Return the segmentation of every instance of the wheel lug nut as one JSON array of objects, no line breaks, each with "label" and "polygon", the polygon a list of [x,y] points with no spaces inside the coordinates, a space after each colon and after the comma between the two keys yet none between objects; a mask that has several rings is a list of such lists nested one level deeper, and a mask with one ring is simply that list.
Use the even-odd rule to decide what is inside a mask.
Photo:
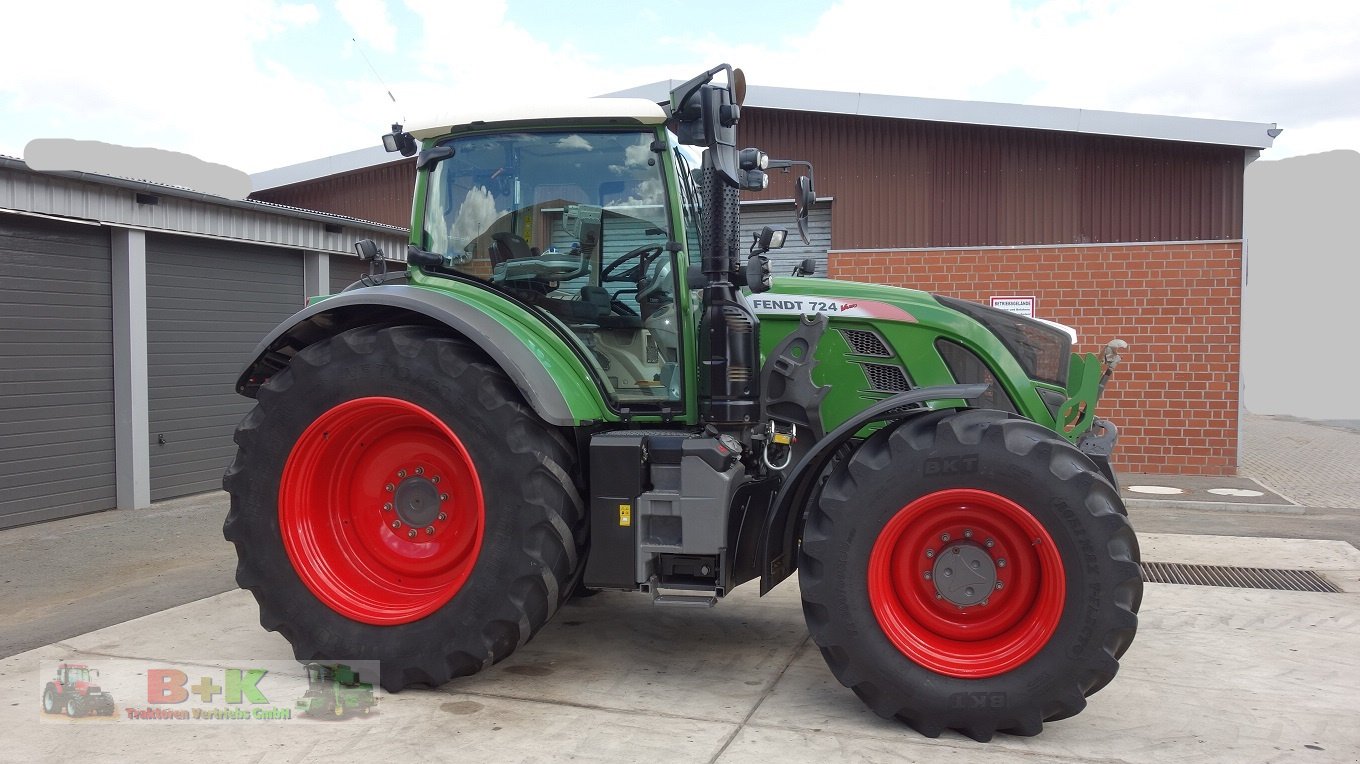
[{"label": "wheel lug nut", "polygon": [[387,512],[393,511],[394,508],[392,503],[388,502],[383,505],[383,510]]},{"label": "wheel lug nut", "polygon": [[430,478],[431,482],[437,485],[440,481],[440,477],[436,475]]},{"label": "wheel lug nut", "polygon": [[392,483],[388,483],[387,485],[386,483],[385,490],[388,492],[393,492],[394,490],[394,486]]},{"label": "wheel lug nut", "polygon": [[406,470],[402,469],[397,472],[397,477],[400,478],[404,478],[408,475],[407,474]]},{"label": "wheel lug nut", "polygon": [[441,493],[440,496],[440,502],[448,500],[449,496],[447,493]]},{"label": "wheel lug nut", "polygon": [[424,472],[423,467],[416,467],[414,470],[414,474],[417,475],[423,475]]},{"label": "wheel lug nut", "polygon": [[947,542],[950,540],[950,536],[948,533],[945,533],[941,534],[940,539],[943,542]]},{"label": "wheel lug nut", "polygon": [[435,534],[435,530],[433,526],[428,526],[425,530],[426,534],[431,536]]},{"label": "wheel lug nut", "polygon": [[951,550],[953,554],[957,555],[961,553],[961,549],[959,547],[955,547]]},{"label": "wheel lug nut", "polygon": [[924,573],[924,577],[927,581],[932,579],[932,572],[930,571],[925,571]]},{"label": "wheel lug nut", "polygon": [[995,545],[993,540],[989,538],[984,543],[987,548],[991,548]]},{"label": "wheel lug nut", "polygon": [[964,537],[966,538],[970,538],[974,535],[971,529],[965,529],[964,532]]},{"label": "wheel lug nut", "polygon": [[401,525],[400,520],[394,520],[390,523],[390,527],[394,529],[399,529]]},{"label": "wheel lug nut", "polygon": [[1001,568],[1007,567],[1006,566],[1006,560],[1004,559],[999,559],[997,562],[997,566]]},{"label": "wheel lug nut", "polygon": [[998,591],[1004,588],[1004,583],[999,581],[995,583],[995,587]]},{"label": "wheel lug nut", "polygon": [[408,538],[412,538],[413,539],[417,535],[417,531],[415,529],[412,529],[408,530]]},{"label": "wheel lug nut", "polygon": [[986,606],[990,603],[988,599],[983,599],[980,603],[981,606]]},{"label": "wheel lug nut", "polygon": [[924,552],[927,558],[933,558],[935,555],[935,551],[932,549],[928,549]]},{"label": "wheel lug nut", "polygon": [[441,521],[445,521],[447,519],[447,515],[442,512],[437,515],[437,520]]}]

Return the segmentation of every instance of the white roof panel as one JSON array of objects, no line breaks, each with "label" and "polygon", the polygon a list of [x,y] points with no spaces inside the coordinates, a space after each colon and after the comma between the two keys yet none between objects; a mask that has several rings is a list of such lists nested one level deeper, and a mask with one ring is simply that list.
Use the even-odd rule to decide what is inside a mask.
[{"label": "white roof panel", "polygon": [[534,101],[522,102],[476,112],[439,115],[433,118],[416,120],[406,131],[421,140],[449,133],[454,127],[478,124],[555,123],[565,124],[593,122],[609,120],[648,125],[660,124],[665,121],[665,113],[656,102],[640,98],[591,98],[565,102]]},{"label": "white roof panel", "polygon": [[[840,114],[1059,131],[1090,134],[1191,142],[1259,149],[1270,148],[1276,124],[1141,114],[1070,108],[928,98],[762,86],[748,86],[745,106]],[[672,80],[653,83],[607,95],[667,100],[671,89],[683,83]]]}]

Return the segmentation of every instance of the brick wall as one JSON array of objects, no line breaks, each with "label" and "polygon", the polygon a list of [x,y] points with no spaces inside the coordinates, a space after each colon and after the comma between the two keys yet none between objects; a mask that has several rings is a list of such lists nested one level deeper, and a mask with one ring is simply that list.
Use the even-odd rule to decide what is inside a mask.
[{"label": "brick wall", "polygon": [[1131,344],[1097,412],[1119,424],[1121,435],[1113,462],[1120,471],[1162,474],[1232,475],[1237,466],[1242,260],[1241,242],[1066,246],[1044,248],[954,249],[876,253],[830,253],[830,277],[908,287],[986,303],[991,296],[1034,295],[1037,315],[1075,327],[1081,352],[1098,352],[1109,339],[1120,337]]}]

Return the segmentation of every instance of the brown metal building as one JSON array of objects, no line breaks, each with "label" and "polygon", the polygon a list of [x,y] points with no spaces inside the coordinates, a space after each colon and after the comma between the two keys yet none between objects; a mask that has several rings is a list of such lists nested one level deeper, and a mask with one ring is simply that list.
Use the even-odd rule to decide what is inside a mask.
[{"label": "brown metal building", "polygon": [[[1229,474],[1236,469],[1241,299],[1243,171],[1279,131],[1269,124],[751,86],[743,113],[742,143],[761,147],[772,156],[813,161],[821,204],[816,253],[830,276],[926,289],[984,302],[997,296],[1030,296],[1037,315],[1072,325],[1081,335],[1080,349],[1093,352],[1117,335],[1133,346],[1104,410],[1124,428],[1116,462],[1124,471]],[[399,225],[408,225],[414,160],[396,159],[376,148],[256,175],[256,199]],[[751,219],[762,224],[769,214],[785,215],[792,179],[774,174],[769,191],[746,195]],[[672,81],[612,94],[664,100]]]}]

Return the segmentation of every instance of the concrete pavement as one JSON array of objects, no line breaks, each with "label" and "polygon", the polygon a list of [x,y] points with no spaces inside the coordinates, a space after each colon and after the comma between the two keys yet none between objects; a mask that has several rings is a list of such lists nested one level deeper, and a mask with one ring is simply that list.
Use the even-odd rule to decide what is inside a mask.
[{"label": "concrete pavement", "polygon": [[1360,552],[1345,543],[1144,534],[1145,560],[1214,563],[1244,549],[1256,565],[1324,569],[1347,593],[1321,594],[1148,584],[1137,638],[1117,677],[1078,717],[1050,724],[1038,738],[1001,737],[982,745],[950,732],[933,741],[873,715],[833,679],[806,635],[795,583],[785,584],[763,600],[741,589],[713,610],[657,609],[642,595],[603,594],[568,604],[535,640],[492,670],[433,689],[384,696],[375,716],[338,723],[297,720],[287,723],[157,723],[40,717],[40,659],[116,657],[197,668],[290,657],[286,641],[258,629],[253,599],[245,592],[230,592],[0,660],[0,722],[9,739],[0,757],[11,761],[82,760],[181,761],[185,760],[364,761],[419,758],[437,761],[656,761],[660,762],[877,761],[1262,761],[1348,762],[1360,756],[1360,729],[1353,712],[1360,703]]}]

